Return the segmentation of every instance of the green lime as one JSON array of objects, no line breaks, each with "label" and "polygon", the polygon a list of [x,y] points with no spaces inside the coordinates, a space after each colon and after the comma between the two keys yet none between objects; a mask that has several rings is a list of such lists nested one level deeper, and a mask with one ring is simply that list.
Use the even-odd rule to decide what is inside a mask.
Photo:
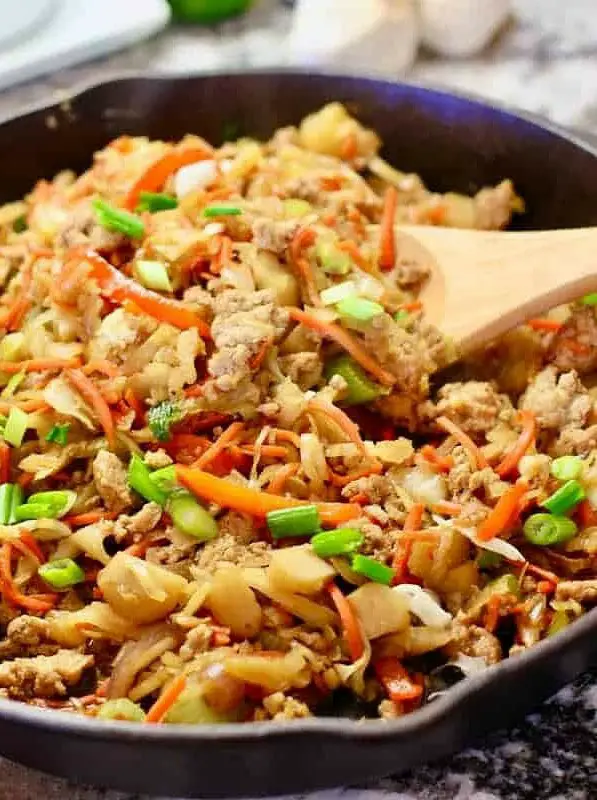
[{"label": "green lime", "polygon": [[175,20],[183,22],[200,23],[216,23],[229,17],[243,13],[252,5],[253,0],[169,0]]}]

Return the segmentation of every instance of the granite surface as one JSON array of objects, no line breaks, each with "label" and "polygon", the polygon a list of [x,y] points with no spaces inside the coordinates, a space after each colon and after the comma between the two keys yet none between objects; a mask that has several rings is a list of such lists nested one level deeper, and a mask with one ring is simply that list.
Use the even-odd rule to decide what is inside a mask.
[{"label": "granite surface", "polygon": [[[597,670],[562,691],[515,730],[497,734],[477,749],[471,749],[445,762],[412,773],[359,787],[309,795],[309,800],[463,800],[592,800],[597,797]],[[589,133],[597,134],[597,3],[593,0],[512,0],[516,12],[510,25],[483,56],[463,62],[440,60],[422,54],[408,78],[464,90],[537,113]],[[277,0],[264,0],[246,17],[208,31],[173,28],[149,42],[116,56],[88,64],[0,94],[0,117],[32,104],[47,102],[93,80],[133,71],[192,72],[222,68],[275,65],[285,63],[285,37],[289,27],[289,9]],[[0,800],[133,800],[131,795],[77,787],[0,760]]]}]

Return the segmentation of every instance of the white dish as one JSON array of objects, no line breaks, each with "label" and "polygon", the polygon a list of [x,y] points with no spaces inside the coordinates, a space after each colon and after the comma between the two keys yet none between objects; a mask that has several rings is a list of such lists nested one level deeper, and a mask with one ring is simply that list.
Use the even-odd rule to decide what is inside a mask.
[{"label": "white dish", "polygon": [[[47,20],[33,15],[27,30],[21,27],[21,36],[15,40],[13,31],[13,43],[7,42],[0,48],[0,90],[19,82],[115,51],[153,34],[165,27],[171,15],[166,0],[53,0],[49,0],[50,9],[42,10],[42,18],[47,12]],[[4,30],[4,18],[9,18],[7,6],[18,6],[16,0],[0,0],[0,16]],[[20,0],[20,6],[39,10],[48,0]],[[10,23],[14,27],[16,15]]]},{"label": "white dish", "polygon": [[14,0],[0,0],[0,18],[2,22],[0,29],[0,46],[5,47],[10,46],[21,37],[33,31],[36,26],[43,24],[50,15],[56,8],[58,0],[26,0],[26,2],[14,2]]}]

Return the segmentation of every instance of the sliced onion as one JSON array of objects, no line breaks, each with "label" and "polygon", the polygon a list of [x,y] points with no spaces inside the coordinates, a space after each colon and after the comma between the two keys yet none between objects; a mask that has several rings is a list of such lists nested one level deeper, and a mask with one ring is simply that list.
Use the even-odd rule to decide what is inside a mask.
[{"label": "sliced onion", "polygon": [[177,638],[174,634],[172,626],[160,624],[152,627],[145,631],[137,641],[129,641],[124,644],[117,655],[113,665],[113,670],[107,688],[107,698],[111,699],[126,697],[137,675],[165,652],[174,649],[177,643]]},{"label": "sliced onion", "polygon": [[475,529],[467,527],[456,527],[457,530],[474,544],[481,549],[487,550],[501,556],[507,560],[513,562],[526,562],[523,554],[514,546],[505,540],[495,537],[488,541],[484,541],[478,538]]},{"label": "sliced onion", "polygon": [[179,199],[193,192],[206,188],[215,181],[218,175],[218,166],[216,160],[204,160],[181,167],[176,173],[174,177],[174,192]]},{"label": "sliced onion", "polygon": [[71,536],[71,529],[64,523],[54,519],[35,519],[22,522],[17,525],[4,526],[0,526],[0,541],[9,541],[18,537],[21,531],[25,531],[34,534],[35,538],[40,541],[53,541],[66,538]]},{"label": "sliced onion", "polygon": [[402,596],[408,601],[410,613],[417,617],[424,625],[432,627],[444,627],[450,624],[452,620],[452,615],[445,611],[437,601],[426,591],[419,586],[412,584],[399,584],[392,589]]},{"label": "sliced onion", "polygon": [[352,281],[345,281],[345,282],[334,285],[320,292],[320,298],[324,306],[334,305],[335,304],[346,298],[357,295],[357,289],[356,284]]}]

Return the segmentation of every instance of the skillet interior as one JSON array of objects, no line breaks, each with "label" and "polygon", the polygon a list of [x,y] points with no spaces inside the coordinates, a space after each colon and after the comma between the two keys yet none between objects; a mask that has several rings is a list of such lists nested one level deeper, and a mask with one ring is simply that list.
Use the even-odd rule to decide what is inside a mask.
[{"label": "skillet interior", "polygon": [[[92,154],[111,138],[124,133],[173,138],[192,130],[217,143],[227,131],[264,137],[333,99],[342,100],[382,136],[388,161],[419,173],[432,188],[470,192],[510,176],[529,206],[520,227],[543,228],[597,224],[597,158],[589,149],[537,124],[473,101],[412,86],[345,77],[268,72],[180,79],[134,78],[107,83],[84,92],[67,105],[30,113],[0,125],[0,201],[18,198],[41,177],[50,177],[61,168],[85,169]],[[117,788],[165,795],[222,796],[273,794],[349,783],[405,769],[455,751],[482,733],[511,722],[597,659],[596,610],[561,635],[462,684],[440,700],[396,723],[353,723],[335,720],[319,720],[271,725],[150,729],[119,723],[100,723],[2,701],[0,705],[0,750],[9,757],[51,772]]]}]

